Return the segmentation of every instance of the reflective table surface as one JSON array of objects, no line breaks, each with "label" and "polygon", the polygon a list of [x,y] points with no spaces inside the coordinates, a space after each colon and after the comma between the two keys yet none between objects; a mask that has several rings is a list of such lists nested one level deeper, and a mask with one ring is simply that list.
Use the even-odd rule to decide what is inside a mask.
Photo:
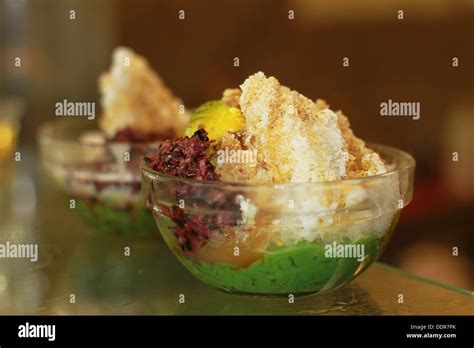
[{"label": "reflective table surface", "polygon": [[377,262],[350,285],[325,294],[296,297],[265,298],[228,294],[212,288],[198,281],[179,263],[164,244],[159,235],[137,239],[100,235],[83,222],[37,163],[35,154],[26,152],[24,161],[16,164],[8,184],[2,183],[2,215],[0,221],[1,241],[39,243],[39,258],[36,263],[26,259],[0,258],[0,314],[109,314],[126,315],[141,314],[164,315],[272,315],[398,315],[474,315],[474,292],[448,286],[415,276]]}]

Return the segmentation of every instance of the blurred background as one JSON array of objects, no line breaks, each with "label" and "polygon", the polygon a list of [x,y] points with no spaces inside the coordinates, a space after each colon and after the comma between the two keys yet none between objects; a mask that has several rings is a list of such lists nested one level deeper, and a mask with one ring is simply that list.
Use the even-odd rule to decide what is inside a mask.
[{"label": "blurred background", "polygon": [[[342,0],[228,0],[224,1],[80,0],[0,0],[0,227],[5,234],[19,221],[31,224],[31,233],[39,229],[37,216],[47,212],[47,207],[38,203],[36,166],[37,154],[36,134],[38,125],[54,119],[54,104],[65,99],[72,101],[98,101],[97,79],[100,73],[108,69],[113,48],[118,45],[128,46],[145,56],[171,89],[191,108],[207,100],[219,98],[224,89],[237,86],[249,75],[259,70],[277,77],[283,83],[311,98],[323,98],[336,110],[342,110],[349,116],[355,133],[364,139],[399,147],[413,154],[417,162],[414,200],[403,213],[393,239],[382,258],[386,262],[423,276],[474,291],[474,147],[472,140],[474,131],[474,0],[441,0],[395,1],[360,0],[355,2]],[[379,104],[388,100],[421,102],[421,118],[384,118],[379,115]],[[349,57],[349,67],[343,67],[343,57]],[[22,156],[21,165],[14,162],[17,154]],[[184,20],[179,19],[179,10],[184,10]],[[239,58],[239,67],[234,66],[234,58]]]}]

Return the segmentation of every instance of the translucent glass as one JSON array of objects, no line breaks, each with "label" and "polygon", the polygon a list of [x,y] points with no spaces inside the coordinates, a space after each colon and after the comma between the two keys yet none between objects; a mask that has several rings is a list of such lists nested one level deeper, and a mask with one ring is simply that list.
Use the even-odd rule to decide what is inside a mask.
[{"label": "translucent glass", "polygon": [[412,197],[415,162],[411,156],[401,150],[379,145],[371,145],[380,154],[389,168],[388,173],[369,177],[331,182],[274,185],[270,184],[247,184],[216,182],[206,182],[169,176],[153,171],[142,162],[142,187],[147,205],[152,210],[159,229],[168,245],[178,258],[197,278],[210,285],[230,292],[267,295],[277,295],[319,293],[337,288],[351,281],[375,261],[385,248],[397,222],[401,209],[409,203]]},{"label": "translucent glass", "polygon": [[146,151],[154,148],[141,144],[102,142],[94,123],[75,120],[68,120],[68,122],[60,121],[47,124],[40,129],[39,138],[42,164],[69,199],[74,199],[71,205],[87,222],[98,231],[113,234],[136,235],[147,235],[153,232],[155,228],[150,212],[144,207],[140,192],[140,174],[139,163]]}]

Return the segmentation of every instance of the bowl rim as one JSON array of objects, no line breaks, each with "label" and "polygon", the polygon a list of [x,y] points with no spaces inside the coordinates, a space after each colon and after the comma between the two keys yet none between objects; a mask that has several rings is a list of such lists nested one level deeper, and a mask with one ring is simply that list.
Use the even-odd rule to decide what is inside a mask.
[{"label": "bowl rim", "polygon": [[[79,123],[75,124],[72,122],[66,122],[66,120],[61,119],[59,120],[55,120],[49,121],[40,125],[37,132],[38,141],[42,142],[46,141],[51,143],[53,142],[58,144],[74,146],[95,147],[102,147],[106,144],[93,143],[85,144],[86,143],[81,143],[79,139],[69,139],[60,135],[55,132],[55,128],[59,127],[59,126],[68,124],[70,128],[79,127]],[[93,128],[84,127],[86,123],[82,124],[84,131],[92,131],[95,129]],[[84,122],[86,121],[78,121],[80,122]],[[89,123],[92,125],[95,123]],[[99,131],[98,127],[96,130]]]},{"label": "bowl rim", "polygon": [[[37,141],[43,145],[49,145],[53,144],[57,146],[83,148],[85,149],[104,148],[116,145],[128,145],[135,149],[146,149],[150,147],[158,145],[161,141],[151,142],[128,142],[114,141],[107,139],[104,133],[98,128],[96,123],[88,121],[66,122],[68,120],[61,119],[57,120],[53,120],[42,124],[38,127],[37,134]],[[81,141],[78,137],[73,139],[63,136],[63,134],[58,133],[58,128],[64,125],[66,125],[65,129],[75,129],[85,131],[95,132],[103,136],[103,142],[99,143],[86,143]],[[90,122],[90,126],[86,126],[87,122]]]},{"label": "bowl rim", "polygon": [[366,145],[371,149],[382,155],[383,153],[392,155],[395,158],[397,158],[397,166],[384,173],[370,176],[350,178],[339,180],[315,182],[287,183],[256,183],[240,182],[220,181],[198,180],[191,178],[178,177],[156,171],[148,167],[144,159],[141,160],[140,167],[142,174],[152,180],[160,179],[166,181],[178,182],[200,186],[213,187],[222,187],[226,186],[234,188],[256,188],[260,187],[265,188],[283,189],[307,187],[308,185],[312,186],[330,187],[336,185],[347,184],[351,185],[358,184],[362,184],[369,181],[388,179],[404,171],[414,171],[416,164],[415,158],[405,151],[391,146],[367,142]]}]

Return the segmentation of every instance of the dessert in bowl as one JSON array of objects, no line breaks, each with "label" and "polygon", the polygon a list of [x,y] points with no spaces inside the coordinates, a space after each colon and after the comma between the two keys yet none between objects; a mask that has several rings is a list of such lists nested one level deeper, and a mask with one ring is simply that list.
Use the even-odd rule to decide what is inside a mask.
[{"label": "dessert in bowl", "polygon": [[366,269],[383,251],[395,227],[401,210],[411,200],[415,164],[413,158],[405,152],[387,146],[375,145],[368,146],[353,134],[346,117],[340,112],[335,113],[321,99],[315,102],[282,85],[274,78],[258,73],[251,76],[237,89],[225,91],[222,100],[209,102],[196,109],[183,137],[165,141],[147,155],[142,163],[142,189],[165,241],[178,258],[196,277],[213,286],[230,292],[265,295],[278,295],[319,293],[337,288],[349,282]]},{"label": "dessert in bowl", "polygon": [[159,77],[149,66],[145,59],[127,48],[117,48],[114,53],[111,70],[100,77],[99,82],[101,97],[102,112],[97,123],[91,121],[66,118],[45,124],[40,130],[39,139],[42,161],[45,168],[69,199],[72,207],[92,226],[99,231],[113,234],[134,235],[149,235],[155,230],[153,218],[141,199],[140,180],[140,160],[163,140],[182,134],[189,118],[178,99],[174,97]]}]

